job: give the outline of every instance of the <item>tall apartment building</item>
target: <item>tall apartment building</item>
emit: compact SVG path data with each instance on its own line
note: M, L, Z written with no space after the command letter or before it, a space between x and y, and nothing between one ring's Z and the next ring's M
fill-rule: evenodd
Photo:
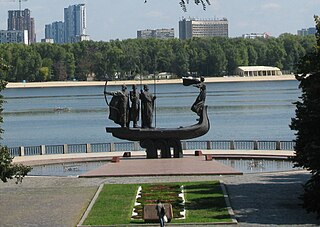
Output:
M172 28L170 29L157 29L151 30L153 29L142 30L138 30L137 33L137 37L138 39L143 38L152 38L163 39L167 39L174 38L174 29Z
M60 21L57 21L50 24L45 25L45 39L50 40L48 39L52 39L54 43L58 43L60 44L65 43L65 29L64 22Z
M306 28L299 30L297 30L297 35L300 36L315 35L316 33L316 29L315 27L311 27L307 29Z
M80 4L76 5L72 5L67 8L64 9L64 17L65 37L65 42L69 43L74 42L85 39L87 39L82 37L87 37L86 34L86 9L85 4Z
M179 21L179 38L182 39L187 39L195 37L228 37L228 19L224 18L220 20L216 19L201 19L203 20L197 19L187 19L183 18L183 19Z
M28 30L8 30L10 31L4 30L0 30L0 44L3 43L20 43L28 45L29 44L28 39Z
M8 11L8 31L22 31L27 30L28 32L28 42L29 44L37 42L36 41L35 26L35 22L34 18L31 17L31 14L29 9L24 9L26 10L12 10Z

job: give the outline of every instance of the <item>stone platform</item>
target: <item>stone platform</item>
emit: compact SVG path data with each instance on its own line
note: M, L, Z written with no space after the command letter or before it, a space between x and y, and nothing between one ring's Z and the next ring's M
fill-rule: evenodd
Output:
M230 167L218 162L214 160L206 161L205 156L188 156L183 158L177 159L170 158L170 159L128 159L123 159L121 158L119 162L109 163L98 168L87 172L78 177L109 177L142 176L166 176L189 175L241 175L242 173Z

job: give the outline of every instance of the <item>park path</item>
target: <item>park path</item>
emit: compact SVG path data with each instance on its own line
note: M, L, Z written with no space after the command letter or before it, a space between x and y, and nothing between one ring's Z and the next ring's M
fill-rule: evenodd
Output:
M99 185L103 183L113 184L173 182L196 181L221 180L226 184L227 188L235 214L240 226L320 226L320 221L312 214L308 214L298 205L302 202L297 197L303 192L302 185L311 175L304 171L293 171L289 172L248 174L233 176L184 176L128 177L88 178L62 177L29 177L25 178L22 184L16 185L13 180L7 183L0 183L0 226L3 227L39 227L43 226L64 227L74 227L80 219L83 212L92 198Z

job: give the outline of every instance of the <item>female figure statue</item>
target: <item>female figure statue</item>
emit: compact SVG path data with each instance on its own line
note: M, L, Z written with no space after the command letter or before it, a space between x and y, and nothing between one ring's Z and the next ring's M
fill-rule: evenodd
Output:
M205 80L204 77L201 77L200 79L200 83L196 84L195 87L199 88L200 92L198 96L190 109L194 112L199 116L203 115L202 114L202 111L205 103L206 95L206 85L204 83Z

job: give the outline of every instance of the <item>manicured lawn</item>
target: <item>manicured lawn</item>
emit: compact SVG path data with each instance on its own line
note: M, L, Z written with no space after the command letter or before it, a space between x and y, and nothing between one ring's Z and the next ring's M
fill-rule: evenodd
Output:
M193 182L189 183L184 183L186 202L186 219L182 220L172 221L178 223L182 222L186 223L207 222L231 222L231 219L226 207L224 196L221 189L219 182Z
M180 182L178 183L144 184L111 185L105 185L92 209L84 223L84 225L106 225L119 224L142 223L145 221L141 220L131 220L132 210L134 206L135 199L138 188L140 186L147 188L159 185L159 188L163 188L162 193L157 192L157 197L164 199L168 192L169 188L178 188L173 186L184 186L186 215L186 219L180 220L173 219L172 223L220 222L232 222L227 210L219 182Z
M123 185L113 184L115 185L105 185L91 211L84 223L84 225L101 225L124 224L130 224L131 218L131 214L134 203L138 185L131 184Z

